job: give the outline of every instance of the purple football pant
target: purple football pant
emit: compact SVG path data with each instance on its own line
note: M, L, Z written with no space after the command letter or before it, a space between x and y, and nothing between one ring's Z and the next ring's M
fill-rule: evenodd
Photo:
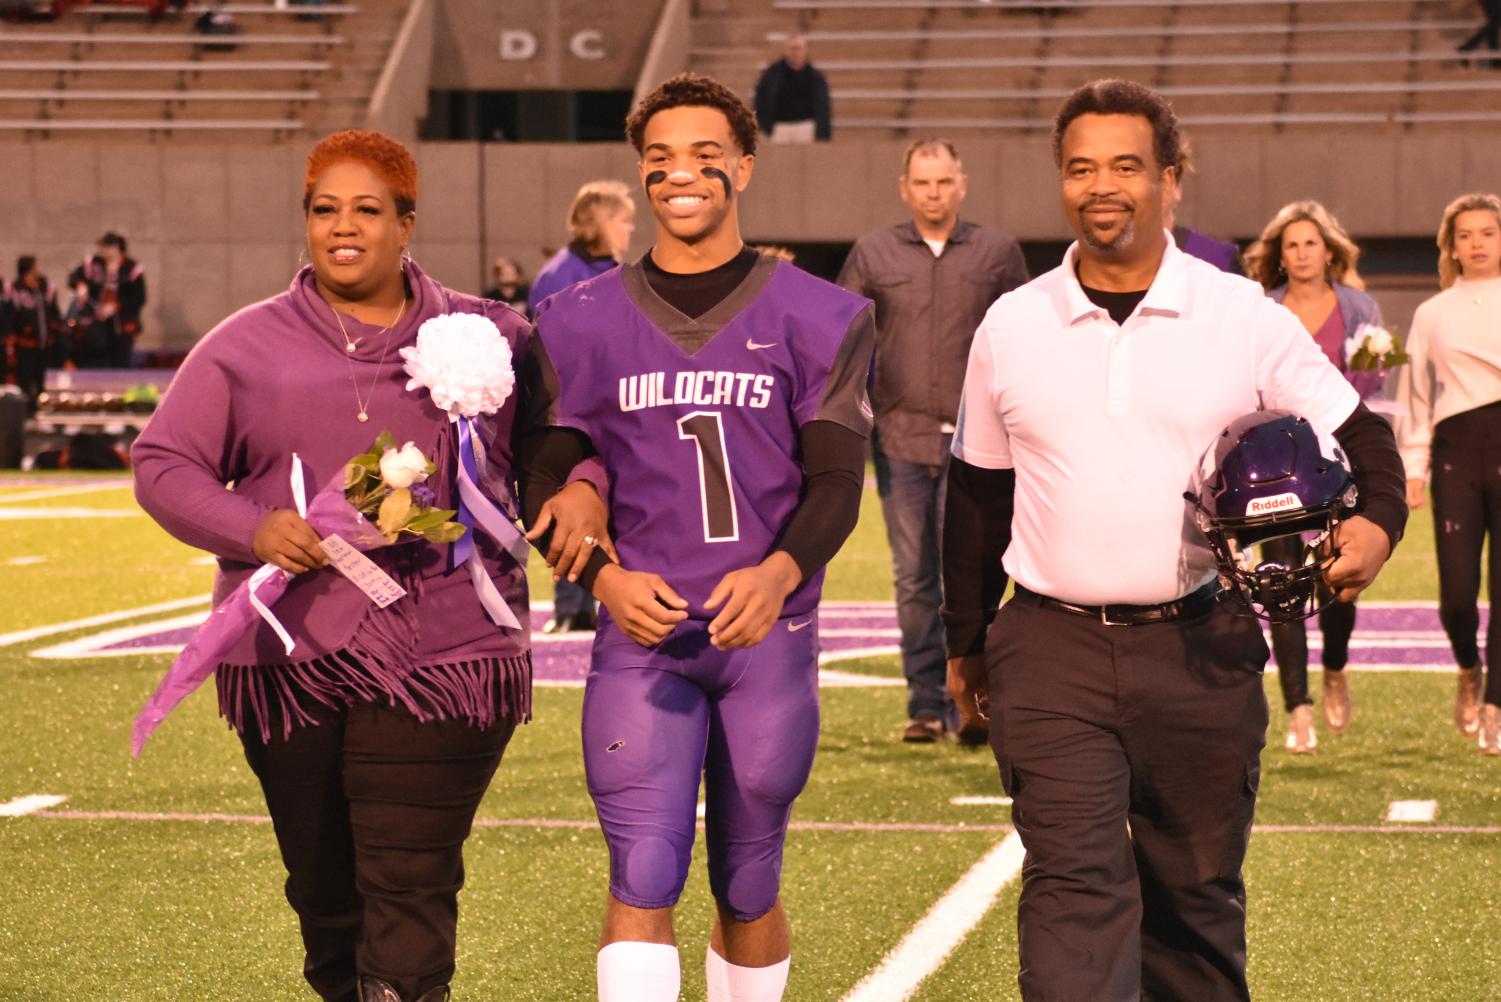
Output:
M602 613L584 698L582 728L587 781L611 855L611 893L623 903L645 909L675 906L686 882L694 839L700 774L705 778L706 833L711 891L718 902L743 922L759 918L772 908L778 896L783 849L792 803L805 786L813 762L819 726L816 615L781 618L760 645L721 653L710 645L705 621L685 621L657 648L648 650L631 641Z

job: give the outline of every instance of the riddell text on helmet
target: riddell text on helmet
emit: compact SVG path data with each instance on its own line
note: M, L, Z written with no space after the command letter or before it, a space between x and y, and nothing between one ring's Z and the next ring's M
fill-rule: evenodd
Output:
M1300 498L1294 493L1290 492L1266 498L1254 499L1248 503L1246 514L1248 516L1267 514L1275 512L1299 507L1302 503Z

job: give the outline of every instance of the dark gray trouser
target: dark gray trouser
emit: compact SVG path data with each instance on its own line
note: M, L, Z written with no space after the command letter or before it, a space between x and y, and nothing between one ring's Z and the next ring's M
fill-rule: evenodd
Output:
M1020 986L1026 1002L1247 1001L1244 885L1240 870L1250 834L1268 713L1261 680L1268 653L1256 619L1236 617L1222 605L1196 620L1120 628L1041 606L1025 593L1003 607L987 637L992 745L1026 853L1019 910Z
M305 949L304 977L323 999L354 1002L356 974L381 977L408 999L450 981L454 970L458 892L464 881L462 849L476 811L515 725L504 721L482 731L462 721L418 722L404 707L363 702L348 709L328 710L319 725L295 728L285 740L276 722L270 743L263 743L255 726L242 737L248 762L261 782L288 877L285 894L299 918Z
M946 689L946 664L943 631L939 613L942 601L940 551L950 435L943 437L943 461L938 467L895 459L883 454L878 440L873 440L873 454L877 483L892 561L902 665L908 688L908 717L927 712L939 714L952 726L955 714Z

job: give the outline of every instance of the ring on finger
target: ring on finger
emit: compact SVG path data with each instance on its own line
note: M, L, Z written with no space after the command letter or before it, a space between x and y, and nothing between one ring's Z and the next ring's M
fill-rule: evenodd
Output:
M582 539L583 543L591 547L597 545L597 539L592 535L585 535Z

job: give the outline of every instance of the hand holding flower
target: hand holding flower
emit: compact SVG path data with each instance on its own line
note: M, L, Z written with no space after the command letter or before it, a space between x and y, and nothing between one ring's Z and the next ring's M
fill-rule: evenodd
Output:
M252 551L261 562L273 564L292 575L327 566L328 560L320 545L320 537L308 522L294 511L287 509L277 509L264 516L258 524L252 541Z

